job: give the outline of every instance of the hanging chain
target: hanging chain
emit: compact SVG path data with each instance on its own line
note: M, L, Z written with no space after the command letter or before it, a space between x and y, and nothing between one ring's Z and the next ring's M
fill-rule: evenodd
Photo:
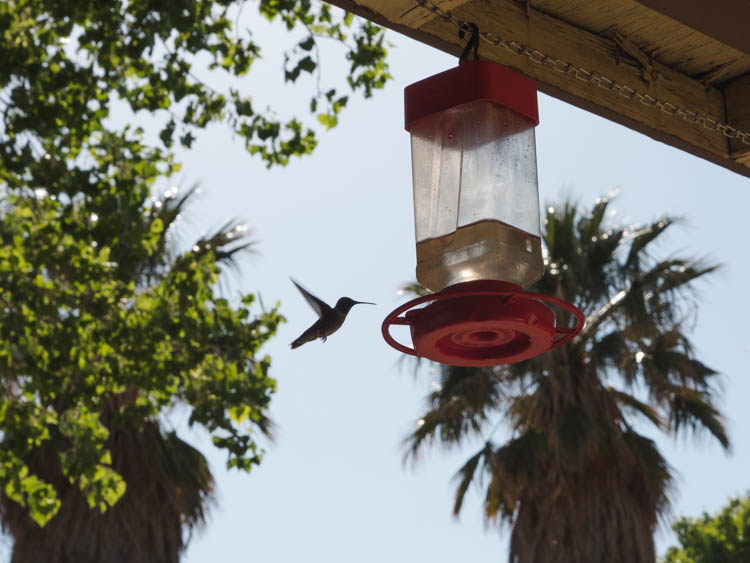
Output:
M750 133L741 131L734 127L691 110L681 108L673 103L662 101L648 94L644 94L629 86L618 82L594 71L590 71L534 49L529 48L512 40L506 40L493 33L485 31L479 31L480 37L491 44L502 47L514 54L525 56L531 61L538 64L550 66L554 70L564 74L569 74L584 82L593 84L605 90L615 92L627 99L635 100L649 107L658 109L670 116L680 118L689 123L695 123L711 131L717 131L729 139L737 139L750 146ZM449 11L442 8L429 0L414 0L418 5L446 21L453 23L461 30L465 32L471 32L471 23L457 18Z

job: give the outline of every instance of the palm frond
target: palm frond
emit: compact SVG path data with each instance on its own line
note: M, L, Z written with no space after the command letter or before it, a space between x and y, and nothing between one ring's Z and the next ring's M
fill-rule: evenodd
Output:
M195 244L194 249L194 253L200 256L209 252L212 252L218 264L226 264L236 268L236 259L235 255L241 252L253 251L253 247L257 243L249 238L251 233L246 230L243 223L235 219L231 219L212 233L201 237Z
M632 475L644 477L633 482L638 484L636 489L632 490L632 494L646 500L643 505L652 506L651 517L662 518L668 514L669 506L669 498L674 486L671 467L661 454L654 441L630 429L623 433L622 438L627 447L627 457L633 465Z
M623 230L614 230L610 232L601 233L589 240L581 239L581 243L585 260L585 269L582 273L587 274L587 277L596 276L601 277L602 282L611 284L608 275L616 262L616 253L619 251L620 243L624 235ZM598 293L594 293L587 286L586 290L594 295ZM600 287L598 284L592 287Z
M477 411L496 406L501 401L503 394L502 386L503 374L488 368L481 368L477 369L458 366L440 365L440 388L431 395L432 404L441 405L448 403L463 402L469 409Z
M718 440L724 449L731 450L731 446L725 425L719 412L712 404L708 394L697 390L674 386L670 399L669 418L670 425L674 432L679 432L686 427L694 432L707 431Z
M198 193L199 188L199 184L194 184L178 196L174 196L169 193L158 199L161 204L156 214L152 212L151 217L154 218L158 217L162 222L164 226L163 233L168 232L178 219L182 216L189 204L191 204Z
M202 237L194 243L192 250L176 261L173 267L179 269L180 263L187 264L206 255L211 255L219 268L226 267L238 275L240 274L240 263L238 259L241 254L246 253L250 254L255 252L256 241L250 238L251 234L243 223L235 219L230 219L223 225L211 233ZM228 289L226 277L222 276L220 280L220 287L223 292Z
M544 220L543 237L550 259L567 263L575 259L577 253L578 243L575 233L574 225L578 214L577 204L571 201L567 201L560 205L547 204L547 211Z
M415 428L403 441L406 451L404 459L417 460L425 446L437 442L445 447L453 447L466 437L480 435L489 416L498 406L503 397L501 376L489 369L476 369L451 366L441 366L441 387L428 397L428 410L417 423Z
M157 220L161 223L161 228L158 232L155 248L145 260L141 267L142 274L151 279L158 276L160 270L175 258L173 254L175 246L169 236L174 232L173 228L176 222L185 212L186 208L193 200L198 190L198 185L196 184L186 190L178 197L172 197L164 196L156 199L153 205L146 213L142 219L142 228L148 232L153 232L152 227Z
M637 271L641 268L642 254L649 244L656 239L671 226L679 220L672 217L664 217L648 226L630 235L631 240L630 249L624 265L628 269Z
M587 215L581 217L578 223L578 229L580 237L583 241L587 241L600 234L602 230L602 226L606 215L606 211L612 199L605 197L598 201Z
M685 260L672 258L657 262L646 271L635 276L627 287L621 289L587 317L585 328L576 339L584 340L594 335L601 325L614 316L621 315L628 325L652 326L658 330L662 328L654 322L656 316L667 322L674 321L675 300L659 300L659 290L665 282L672 291L677 287L685 287L699 277L716 271L719 266L707 266L703 268L687 268Z
M631 276L631 284L640 289L656 291L666 279L674 273L686 270L686 265L688 261L678 258L668 258L651 264L645 271L641 270L636 274Z
M620 408L643 416L653 423L658 429L665 429L665 422L657 409L639 400L632 395L616 389L610 386L606 390L614 399Z
M454 516L458 516L461 510L465 496L469 487L474 480L477 469L486 457L492 454L492 445L487 441L482 448L474 455L470 457L454 476L454 480L458 481L455 497L455 501L453 511Z
M168 432L161 440L163 450L162 461L165 467L165 471L175 488L175 501L183 521L189 528L204 524L206 520L206 510L213 497L214 483L207 461L201 452L182 440L173 432Z
M621 289L614 294L608 301L603 304L595 311L587 316L584 327L575 340L580 341L584 341L594 336L601 325L617 312L617 307L628 297L628 293L632 290L632 286L626 289Z
M721 268L721 264L712 264L705 260L684 260L679 266L670 268L668 271L664 271L657 289L661 293L670 292L687 286L696 280L717 271Z
M587 355L591 368L599 373L606 374L613 373L622 378L627 385L631 385L635 382L638 372L638 361L637 363L633 336L628 329L613 328L610 332L590 343Z
M484 510L487 523L497 520L510 520L517 509L517 505L527 487L533 487L535 482L544 476L544 466L540 461L548 458L549 450L545 436L537 430L529 430L523 434L510 440L485 458L490 479L484 501Z
M693 357L692 348L689 341L679 329L675 329L658 334L652 339L651 345L645 348L641 361L643 379L655 397L662 399L671 395L673 385L687 386L702 391L708 391L712 388L715 377L719 375L718 372L707 366Z
M484 413L469 413L458 403L443 405L426 413L416 422L416 429L403 440L406 451L404 455L404 461L411 459L417 462L425 447L437 442L441 445L448 448L457 446L462 439L470 435L480 435L487 417Z
M277 424L264 412L258 413L258 418L253 421L254 426L258 428L268 441L273 444L276 440Z

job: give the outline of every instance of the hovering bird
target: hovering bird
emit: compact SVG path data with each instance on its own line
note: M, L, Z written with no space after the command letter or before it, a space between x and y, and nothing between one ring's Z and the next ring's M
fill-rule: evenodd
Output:
M291 343L290 347L294 349L306 343L320 338L324 343L327 338L341 327L348 313L353 306L357 304L369 304L376 305L373 303L356 301L344 296L338 300L335 307L332 308L324 302L310 293L298 284L297 282L290 278L292 282L302 294L311 307L315 310L319 317L317 321L301 335Z

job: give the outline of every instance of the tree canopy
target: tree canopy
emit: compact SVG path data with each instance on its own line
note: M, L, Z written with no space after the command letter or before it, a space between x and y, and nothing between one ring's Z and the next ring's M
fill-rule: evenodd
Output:
M36 522L44 525L58 510L61 503L51 479L33 470L36 454L52 443L61 474L84 494L90 506L104 511L121 497L127 486L113 465L107 441L114 423L153 425L161 414L177 404L187 405L191 423L202 425L213 437L214 444L227 452L229 466L248 471L263 456L255 436L270 429L266 411L276 383L269 373L270 359L259 352L282 320L277 307L259 308L252 293L230 301L216 289L220 270L247 244L242 226L231 222L178 253L169 241L186 195L171 187L153 194L154 187L168 182L180 168L172 153L175 142L189 148L200 129L221 121L243 140L249 152L270 166L288 164L290 157L308 155L317 143L313 125L295 117L281 121L273 108L258 111L250 94L263 82L219 90L204 78L211 73L243 78L263 52L250 31L238 28L244 2L225 0L179 0L175 2L12 0L0 4L0 311L0 483L4 500L25 507ZM320 39L336 41L349 63L349 90L367 97L389 79L382 29L320 2L263 0L253 5L259 17L278 22L292 44L286 52L283 79L289 82L318 71ZM318 76L308 106L316 124L333 128L347 103L347 94L321 85ZM112 111L121 105L138 115L150 116L148 132L116 121Z
M287 163L290 157L309 154L317 144L314 130L295 117L282 122L272 108L258 110L248 89L258 89L262 81L254 82L251 87L218 89L205 81L206 70L234 77L245 77L263 52L250 31L237 29L237 21L245 2L234 0L177 0L173 2L145 2L140 0L79 2L74 0L11 0L0 4L0 30L3 38L0 62L0 110L4 111L0 152L3 162L1 179L13 187L34 181L52 192L86 190L86 178L75 159L98 141L116 102L123 102L135 112L144 111L164 118L159 135L166 148L176 140L189 148L198 130L218 121L226 122L245 142L249 151L260 156L269 166ZM263 18L282 23L293 43L285 54L284 79L293 83L304 73L317 73L320 64L318 42L322 37L340 43L349 65L348 81L351 90L369 97L375 89L381 88L389 78L383 32L379 27L323 3L306 0L259 0L256 7ZM318 82L308 108L326 128L334 126L349 97Z
M251 314L252 294L245 295L239 307L217 294L218 259L241 248L232 238L242 233L233 225L199 241L188 251L171 258L164 250L176 216L163 198L141 209L127 198L137 198L133 192L111 202L113 210L85 202L63 203L60 198L8 196L0 213L0 313L0 356L3 380L0 410L2 441L0 475L6 496L29 507L37 521L44 522L60 507L53 488L27 469L27 459L47 439L66 446L58 450L62 471L87 494L90 504L103 510L121 497L125 485L111 467L111 454L103 447L108 435L102 414L147 420L182 401L190 406L190 422L201 424L214 435L214 443L228 452L230 466L247 470L261 459L249 427L266 424L265 412L275 385L268 373L270 358L254 358L262 345L273 335L281 319L276 308ZM130 163L120 161L114 146L107 151L115 188L122 181L146 191L148 175L130 170Z
M741 497L731 498L727 505L714 514L704 513L700 518L682 517L674 523L673 528L677 535L679 546L671 546L662 563L744 563L750 560L750 494Z

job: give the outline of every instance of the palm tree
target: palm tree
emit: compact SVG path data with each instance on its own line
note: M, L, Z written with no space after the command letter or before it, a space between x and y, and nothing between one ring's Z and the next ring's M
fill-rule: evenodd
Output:
M0 493L0 522L13 539L12 563L60 562L95 563L177 563L192 530L203 523L213 498L214 482L205 457L173 432L164 429L159 419L138 409L137 399L145 394L133 384L122 393L111 396L100 417L109 431L106 446L111 455L111 467L123 477L128 487L121 499L104 513L90 506L77 483L71 483L63 473L58 453L67 447L65 436L55 434L34 450L26 461L30 472L55 486L61 504L58 513L42 528L33 521L24 507ZM86 221L70 221L75 236L114 240L112 233L121 233L117 243L111 244L115 276L134 281L139 295L147 294L163 280L210 253L218 266L232 266L237 255L251 246L246 229L232 220L213 233L195 242L187 253L178 253L172 236L173 228L196 192L194 187L178 197L170 191L150 208L125 206L118 210L109 210L99 232ZM272 421L261 413L253 425L271 439ZM145 233L158 232L154 251L144 252L140 243ZM74 209L79 215L88 218L92 210ZM158 219L164 228L151 228ZM64 405L57 405L57 410L64 411Z
M706 431L729 449L725 426L714 404L716 372L696 359L687 332L696 314L695 282L718 270L710 261L679 257L659 258L652 253L653 243L676 222L667 216L644 228L612 227L605 224L610 198L603 198L587 213L570 200L548 210L543 228L546 247L546 274L534 289L575 303L586 315L585 329L569 344L522 363L492 368L439 367L439 389L428 396L426 411L405 440L406 459L416 460L430 444L451 448L480 440L482 445L457 472L454 514L458 516L471 483L477 483L483 492L483 511L487 523L507 524L511 530L509 562L516 563L642 563L655 561L653 534L660 518L667 514L673 480L671 469L651 439L642 434L643 421L670 435ZM500 441L493 436L505 421L508 434Z
M112 466L127 482L127 491L114 506L103 513L91 508L77 486L67 481L62 474L57 453L58 441L49 441L36 451L28 464L31 470L54 485L61 501L60 510L42 529L29 517L27 509L3 497L2 518L4 527L14 539L11 563L73 562L132 563L140 562L177 563L187 541L184 533L203 523L212 495L214 482L206 460L202 454L171 432L163 432L155 421L108 423L110 433L107 446L112 455Z

